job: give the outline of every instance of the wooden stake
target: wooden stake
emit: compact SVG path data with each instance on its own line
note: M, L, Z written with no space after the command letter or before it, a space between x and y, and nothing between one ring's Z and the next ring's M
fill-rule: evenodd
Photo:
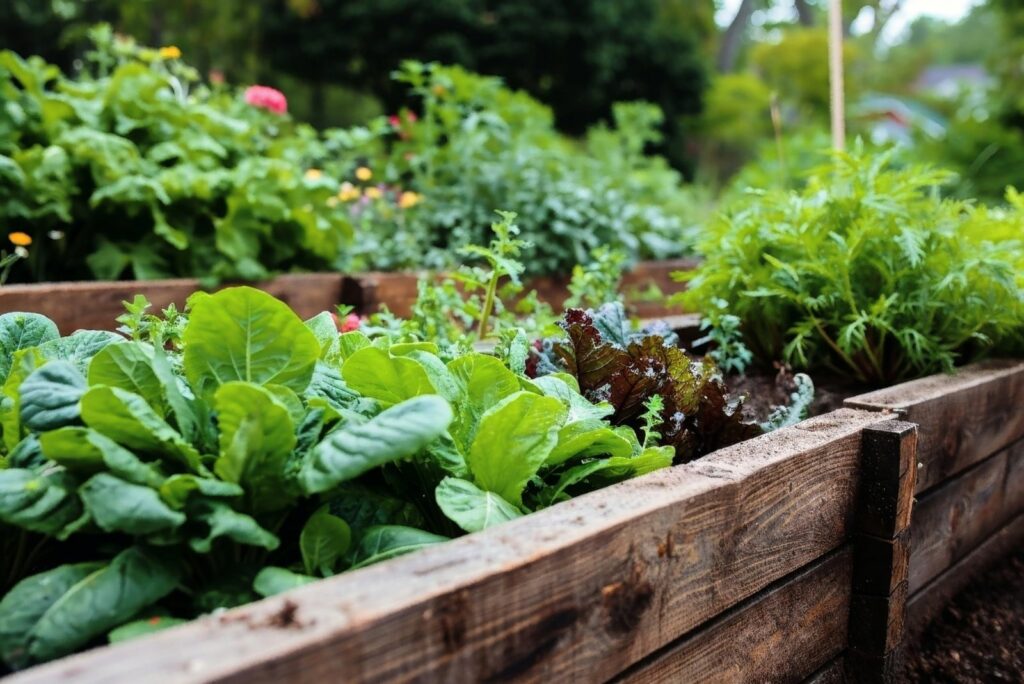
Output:
M841 151L845 149L845 112L843 66L843 27L842 0L829 0L829 57L831 124L833 145L834 149Z

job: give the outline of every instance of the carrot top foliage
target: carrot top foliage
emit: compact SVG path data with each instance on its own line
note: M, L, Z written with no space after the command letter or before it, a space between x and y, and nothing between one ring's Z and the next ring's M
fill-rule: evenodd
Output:
M702 248L706 258L683 297L698 310L713 312L712 323L724 316L737 316L743 323L734 330L740 339L728 349L749 349L759 364L782 359L801 369L834 369L868 383L889 383L942 370L1019 339L1024 328L1024 287L1017 273L1023 257L1018 206L999 213L941 197L938 188L952 181L951 174L918 166L896 167L888 154L870 156L858 149L835 156L832 164L815 171L803 191L751 191L727 208L706 234Z

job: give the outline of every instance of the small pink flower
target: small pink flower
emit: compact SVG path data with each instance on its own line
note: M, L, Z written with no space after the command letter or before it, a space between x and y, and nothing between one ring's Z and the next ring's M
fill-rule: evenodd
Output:
M406 112L406 116L407 120L411 123L415 123L418 119L417 115L412 111L411 110Z
M287 111L287 100L284 94L273 88L258 85L254 85L246 89L244 96L246 102L255 107L266 109L277 114L285 114Z
M361 318L356 314L353 313L346 316L340 327L342 333L358 330L361 324Z
M387 118L389 123L393 128L397 129L401 127L401 121L398 115L391 115Z

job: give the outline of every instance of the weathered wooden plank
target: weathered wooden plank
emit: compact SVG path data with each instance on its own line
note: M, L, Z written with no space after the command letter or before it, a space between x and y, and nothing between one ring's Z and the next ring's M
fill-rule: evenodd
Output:
M798 681L816 673L823 665L831 662L844 649L849 611L852 550L847 546L763 591L624 673L614 681L635 684L654 682L764 682Z
M891 682L899 668L908 585L907 578L910 555L910 526L917 467L917 425L893 419L864 429L860 490L858 495L855 520L853 588L849 616L848 672L855 682Z
M123 302L132 300L136 294L144 294L153 304L153 311L158 311L173 303L181 309L192 292L203 289L197 279L171 279L167 280L102 282L72 282L25 285L7 285L0 289L0 312L25 311L44 314L53 320L64 335L79 329L99 329L114 330L118 325L115 319L124 312ZM333 311L341 296L342 275L338 274L290 274L280 276L265 282L251 284L283 300L305 319L323 311Z
M982 460L1024 436L1024 361L995 360L967 366L950 375L935 375L848 399L846 405L854 408L897 411L902 419L919 425L919 460L921 464L918 475L917 492L921 493L939 484L951 476Z
M919 499L915 509L912 526L913 546L909 577L911 595L917 591L973 549L1008 521L1024 510L1024 496L1019 495L1024 485L1024 468L1020 465L1024 456L1024 440L1010 448L999 452Z
M70 679L83 683L119 681L370 682L517 680L521 681L604 681L775 582L842 545L848 536L857 486L862 428L885 419L881 414L843 409L715 453L697 462L652 473L459 540L308 586L138 641L90 652L16 675L11 684Z
M908 602L905 632L908 640L915 639L955 596L977 575L1006 555L1020 548L1024 541L1024 513L1014 518L966 555L912 595Z
M847 681L845 655L840 655L822 667L816 672L804 680L803 684L843 684Z

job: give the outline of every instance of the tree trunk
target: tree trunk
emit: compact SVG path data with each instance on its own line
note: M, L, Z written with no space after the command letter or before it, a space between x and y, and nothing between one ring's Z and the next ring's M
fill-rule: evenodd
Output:
M754 10L754 0L742 0L734 18L723 35L716 62L718 72L725 73L732 71L739 55L747 27Z

